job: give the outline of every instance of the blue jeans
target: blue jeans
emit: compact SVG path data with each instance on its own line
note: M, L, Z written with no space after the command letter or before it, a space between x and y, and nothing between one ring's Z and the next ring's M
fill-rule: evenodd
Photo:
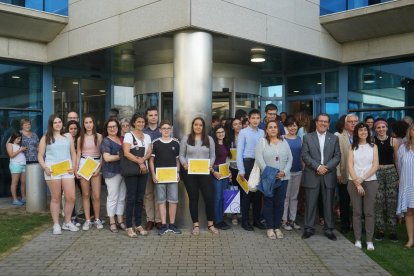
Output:
M213 181L214 193L214 223L219 223L223 221L224 207L224 190L229 187L228 186L229 179L227 178L223 178L225 179L217 180L213 175L212 177Z
M282 216L284 211L284 203L287 189L288 181L284 179L281 183L280 187L276 188L273 192L273 197L264 197L263 213L266 223L267 229L279 229L281 225Z

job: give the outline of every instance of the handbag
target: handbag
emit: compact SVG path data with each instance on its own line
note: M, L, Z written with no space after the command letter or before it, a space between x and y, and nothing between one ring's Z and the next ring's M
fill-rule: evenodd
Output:
M257 190L257 186L260 182L261 173L260 168L257 161L255 161L251 172L248 181L248 185L249 191L254 192L258 191ZM262 137L263 147L265 146L265 141Z
M135 176L143 174L147 174L148 170L144 173L140 168L138 164L130 160L126 157L125 158L124 153L122 149L119 153L120 159L121 175L125 177L126 176ZM145 147L144 147L135 147L130 149L130 153L137 157L144 157L145 151ZM137 146L138 144L134 135L131 132L131 134L133 138L133 146Z

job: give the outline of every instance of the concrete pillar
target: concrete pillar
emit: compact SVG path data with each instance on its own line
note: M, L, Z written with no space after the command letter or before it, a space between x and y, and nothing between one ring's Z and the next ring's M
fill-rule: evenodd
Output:
M209 128L211 120L212 98L212 43L213 39L211 34L205 32L195 31L183 31L175 34L174 39L174 82L173 105L174 131L174 136L180 139L191 131L191 122L195 117L200 116L206 121L206 124ZM192 228L192 222L189 211L189 200L182 180L179 184L179 203L177 213L177 223L179 227L188 228ZM206 226L206 219L204 203L200 194L199 207L199 220L201 228Z

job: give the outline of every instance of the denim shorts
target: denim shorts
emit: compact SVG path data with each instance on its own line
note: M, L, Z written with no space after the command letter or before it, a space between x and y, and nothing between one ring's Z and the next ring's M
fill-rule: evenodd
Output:
M156 185L157 193L157 203L160 204L164 203L167 201L170 203L178 203L178 183L160 183L158 184L154 184Z
M9 165L10 173L13 174L24 173L26 168L26 165L25 165L10 163Z

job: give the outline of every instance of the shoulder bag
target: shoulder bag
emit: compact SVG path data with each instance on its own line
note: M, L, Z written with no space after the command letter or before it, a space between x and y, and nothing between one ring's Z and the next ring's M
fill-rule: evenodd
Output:
M130 160L126 157L125 158L124 153L122 149L119 154L120 158L121 175L124 176L134 176L143 174L147 174L148 172L143 173L140 168L138 164ZM144 157L145 151L145 147L136 147L138 144L134 135L131 132L131 134L133 138L133 145L131 145L130 153L137 157Z

